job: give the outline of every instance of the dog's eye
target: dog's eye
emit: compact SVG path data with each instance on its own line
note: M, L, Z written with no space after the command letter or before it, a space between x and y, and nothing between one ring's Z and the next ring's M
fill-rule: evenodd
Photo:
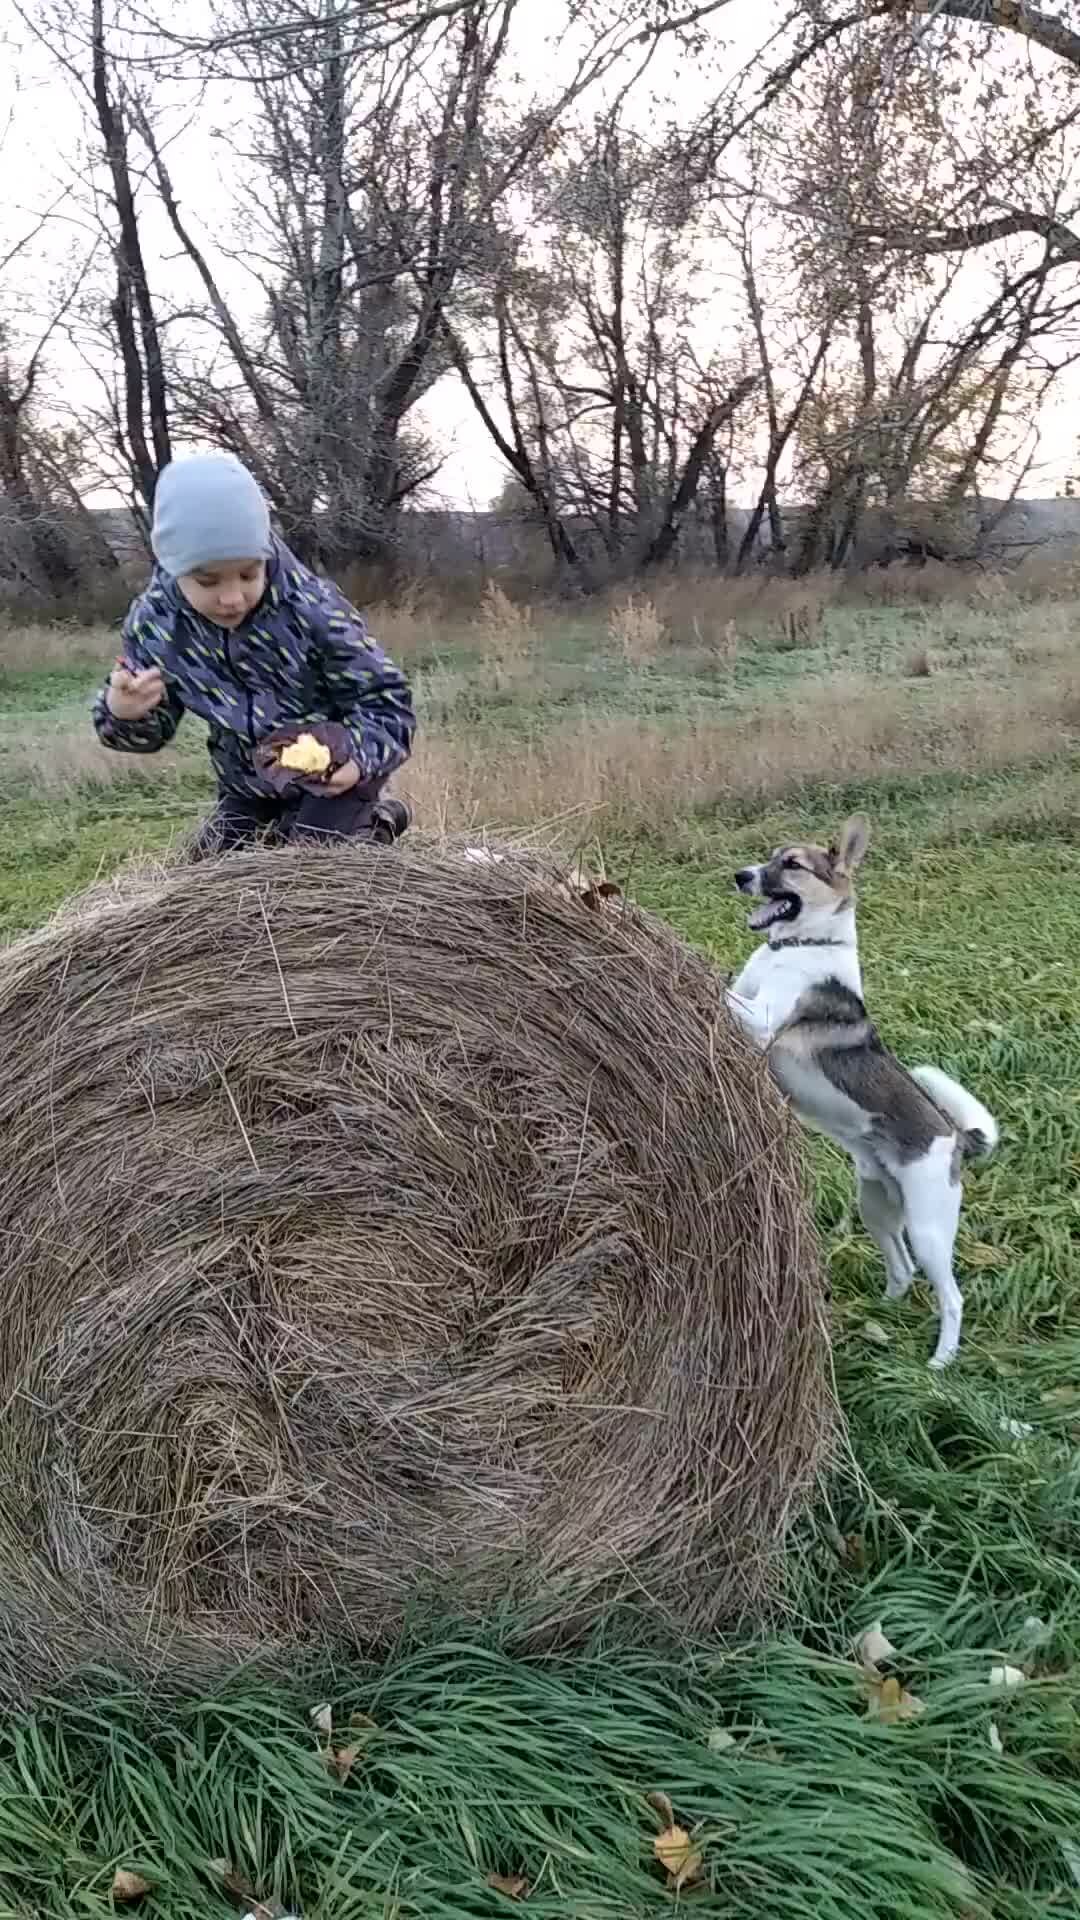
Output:
M794 857L788 856L782 860L782 867L784 870L797 871L803 871L802 863Z

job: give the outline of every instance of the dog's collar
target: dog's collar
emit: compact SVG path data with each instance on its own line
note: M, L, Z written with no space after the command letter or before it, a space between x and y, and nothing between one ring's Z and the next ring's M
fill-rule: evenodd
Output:
M852 948L852 943L848 941L828 938L796 938L768 940L767 944L774 950L785 948Z

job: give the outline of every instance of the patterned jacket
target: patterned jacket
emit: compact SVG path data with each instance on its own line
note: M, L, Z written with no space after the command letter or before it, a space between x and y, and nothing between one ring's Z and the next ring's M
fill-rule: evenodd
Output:
M173 579L156 570L146 591L132 604L123 627L123 658L134 669L160 668L166 687L166 700L142 720L120 720L109 712L104 687L93 706L94 726L104 746L127 752L154 753L168 744L186 710L208 722L210 757L224 789L267 797L272 792L257 768L253 752L260 739L280 728L321 721L343 722L351 735L362 780L375 791L409 757L416 721L405 675L369 640L363 620L334 585L303 567L280 541L275 540L262 601L238 629L226 631L196 614Z

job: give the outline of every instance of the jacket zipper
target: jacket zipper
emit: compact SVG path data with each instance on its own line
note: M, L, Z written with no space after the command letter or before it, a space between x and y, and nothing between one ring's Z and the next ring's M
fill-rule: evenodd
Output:
M234 670L228 630L222 627L224 657L230 676L244 694L247 718L247 727L249 743L253 748L256 743L253 708L254 694L241 684Z

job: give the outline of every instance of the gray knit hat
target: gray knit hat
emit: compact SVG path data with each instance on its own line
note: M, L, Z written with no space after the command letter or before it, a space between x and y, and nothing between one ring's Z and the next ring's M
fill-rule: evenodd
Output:
M264 558L272 551L269 509L259 486L247 469L231 455L199 454L174 461L162 470L155 493L152 539L153 553L163 572L174 578L225 561Z

